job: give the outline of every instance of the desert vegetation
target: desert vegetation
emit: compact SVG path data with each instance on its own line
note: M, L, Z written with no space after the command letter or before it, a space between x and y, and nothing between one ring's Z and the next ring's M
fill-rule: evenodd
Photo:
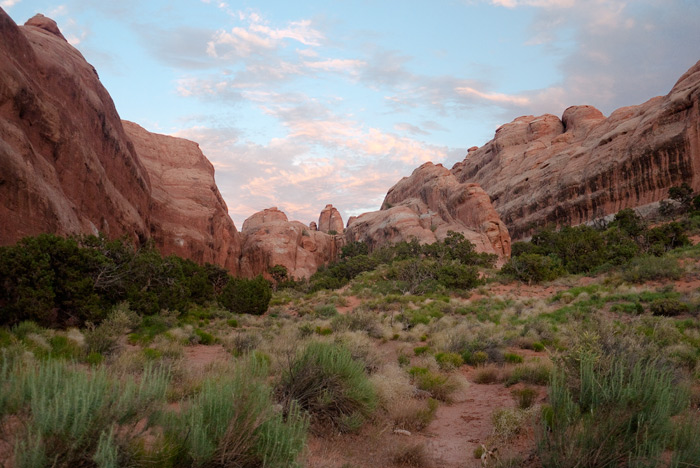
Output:
M273 280L232 278L220 268L160 255L148 245L138 250L123 240L109 241L102 237L62 238L43 234L0 250L0 467L101 466L352 467L391 466L698 467L700 431L700 247L692 244L700 223L691 200L673 220L651 225L630 210L620 211L608 225L541 230L527 243L516 243L511 261L498 271L491 256L479 254L459 233L429 247L412 242L374 249L360 242L345 246L341 259L305 281L293 280L282 267L270 270Z

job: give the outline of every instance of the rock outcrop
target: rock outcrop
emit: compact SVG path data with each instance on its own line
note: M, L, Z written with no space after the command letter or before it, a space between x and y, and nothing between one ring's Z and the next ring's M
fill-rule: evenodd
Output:
M62 234L103 232L112 237L127 235L138 242L149 238L150 222L150 185L148 176L123 128L111 98L100 82L93 67L64 38L53 21L42 16L35 17L19 28L6 13L0 9L0 218L0 245L11 244L25 236L48 232Z
M452 171L460 182L476 182L484 188L514 239L530 236L534 227L550 223L561 225L577 225L631 207L640 207L667 198L669 188L687 181L696 191L700 190L700 61L680 78L668 95L654 98L641 105L618 109L607 118L592 106L576 106L566 109L561 119L553 115L520 117L498 129L493 140L475 150L471 149L465 159L453 167Z
M460 183L452 173L441 165L428 162L416 169L410 177L405 177L389 190L380 211L362 214L348 224L345 233L347 241L364 241L375 247L388 243L393 243L415 239L422 243L430 243L444 239L449 231L461 232L467 239L473 243L478 251L495 254L503 261L510 256L510 238L505 225L501 222L486 193L477 184Z
M221 265L233 273L237 273L241 248L239 234L228 214L227 207L215 183L213 166L203 154L196 143L184 139L151 133L134 123L123 120L123 126L150 178L152 190L151 235L162 254L175 254L202 263L206 262Z
M151 238L164 254L174 253L199 262L213 262L237 274L240 252L240 239L214 181L213 168L193 142L150 133L134 124L121 121L109 94L101 84L94 68L66 41L53 20L38 14L20 28L0 8L0 245L11 244L25 236L48 232L62 235L103 233L112 238L126 235L139 244Z
M296 279L309 277L321 266L337 260L340 249L344 244L342 237L328 234L320 231L312 231L303 223L296 221L289 221L286 215L274 206L257 213L245 220L241 229L242 243L240 266L242 275L250 277L261 274L269 278L268 269L279 264L287 268L289 276Z
M344 227L341 215L337 209L330 204L327 204L320 214L317 229L322 232L329 233L342 234Z

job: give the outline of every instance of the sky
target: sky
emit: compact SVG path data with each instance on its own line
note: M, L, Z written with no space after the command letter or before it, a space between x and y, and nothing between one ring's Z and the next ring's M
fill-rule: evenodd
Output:
M195 140L216 169L216 181L237 228L254 213L275 205L292 219L310 223L329 202L339 209L343 218L378 209L388 189L427 160L450 167L465 157L468 147L485 145L498 127L520 115L561 114L568 106L590 104L609 115L613 110L668 93L679 77L700 59L700 0L260 0L256 1L176 0L0 0L0 6L20 25L38 12L54 19L65 36L97 70L122 119L131 120L151 131Z

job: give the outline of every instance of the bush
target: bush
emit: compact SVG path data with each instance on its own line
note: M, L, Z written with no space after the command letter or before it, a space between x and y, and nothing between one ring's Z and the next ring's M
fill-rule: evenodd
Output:
M460 386L448 375L433 372L426 368L422 367L414 367L409 370L409 373L412 377L416 386L421 390L429 392L433 398L441 401L450 402L452 395Z
M301 409L309 413L314 424L321 427L329 424L342 431L356 431L376 408L377 396L365 373L363 362L353 359L348 349L336 344L312 342L297 356L283 372L278 387L278 392L287 408L297 403Z
M553 256L545 256L533 253L531 254L523 254L519 256L511 258L503 267L501 272L518 280L529 283L538 283L546 281L550 281L562 275L565 271L559 259Z
M689 306L675 298L660 298L652 301L649 307L650 310L653 315L668 316L675 316L685 314L689 312Z
M247 364L242 366L232 375L204 381L201 392L185 406L181 413L170 413L165 422L166 437L175 448L170 450L176 455L175 466L232 466L250 468L265 466L283 468L296 465L295 460L305 445L307 422L294 403L289 405L284 413L274 410L271 390L264 382L267 371L263 360L251 359Z
M593 467L644 466L656 466L660 455L672 443L673 425L671 418L688 405L687 394L673 380L671 371L661 366L658 362L639 360L635 362L615 359L610 365L600 365L598 359L583 352L576 357L580 367L576 375L557 370L550 383L549 398L551 405L543 410L544 431L540 434L540 455L544 467L560 467L589 466Z
M516 389L511 392L518 404L518 407L522 409L528 409L533 405L535 400L537 396L537 391L530 387L523 387L519 389Z
M129 456L127 447L140 436L142 430L135 427L140 419L148 419L158 404L164 400L169 378L168 371L146 370L138 384L130 379L121 383L108 376L102 367L88 372L75 370L60 361L46 361L35 368L25 369L18 368L9 378L9 393L18 407L28 411L29 416L26 422L26 430L17 434L15 456L16 466L92 466L93 461L111 459L114 466L124 465ZM114 430L119 425L119 431Z
M444 370L449 370L457 368L461 366L464 362L462 356L456 353L446 352L440 352L435 355L435 358L440 368Z
M637 283L663 279L670 279L675 280L681 278L682 270L678 262L675 258L667 256L662 257L646 256L633 258L622 271L622 277L625 281Z
M258 275L257 277L252 279L238 278L230 278L228 283L224 287L218 298L220 304L231 312L240 314L243 313L255 315L261 315L266 312L272 296L272 291L269 282L262 277L262 275Z

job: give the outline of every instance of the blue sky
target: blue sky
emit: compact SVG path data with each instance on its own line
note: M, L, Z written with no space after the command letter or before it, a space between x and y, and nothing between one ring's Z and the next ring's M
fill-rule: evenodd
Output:
M700 3L696 0L443 0L367 1L363 0L309 1L122 0L116 1L74 0L0 0L0 4L19 25L38 12L55 19L67 39L96 67L122 118L136 122L149 130L195 140L215 166L217 183L239 230L245 218L267 207L278 206L292 219L311 222L328 202L337 206L344 218L377 209L390 186L426 160L450 166L464 157L467 147L484 145L499 126L521 115L560 114L570 105L591 104L608 114L618 107L639 104L656 95L666 94L681 75L700 58Z

